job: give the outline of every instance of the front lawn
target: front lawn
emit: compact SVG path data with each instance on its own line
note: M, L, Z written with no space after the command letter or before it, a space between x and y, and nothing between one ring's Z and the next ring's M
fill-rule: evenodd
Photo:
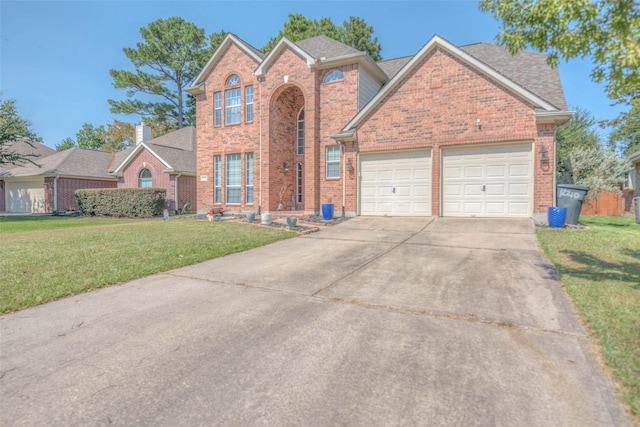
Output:
M587 229L538 229L537 235L544 251L559 270L560 278L583 320L599 342L605 359L619 385L620 394L638 421L640 410L640 225L631 217L581 217L580 222Z
M2 254L0 261L0 313L7 313L86 291L124 282L159 272L169 270L264 245L296 235L288 231L233 222L212 222L187 219L166 221L159 219L128 220L112 219L51 217L0 217L0 238L2 242Z

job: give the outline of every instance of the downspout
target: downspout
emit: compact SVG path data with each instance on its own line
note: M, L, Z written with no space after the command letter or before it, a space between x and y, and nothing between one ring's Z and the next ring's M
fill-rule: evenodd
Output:
M178 184L179 178L182 174L182 172L181 172L176 175L174 184L175 186L174 194L175 202L175 210L178 211L179 211L179 202L178 191L179 186Z
M344 220L345 216L345 210L346 188L346 146L344 142L340 142L343 160L343 167L342 182L343 186L342 191L342 217Z
M53 192L54 200L54 207L53 205L54 211L58 211L58 194L57 185L59 177L59 175L56 175L54 178Z
M263 168L262 153L262 109L262 81L258 77L259 85L259 98L260 102L259 107L259 179L260 183L259 196L259 202L257 214L261 216L262 195L263 185L262 172Z

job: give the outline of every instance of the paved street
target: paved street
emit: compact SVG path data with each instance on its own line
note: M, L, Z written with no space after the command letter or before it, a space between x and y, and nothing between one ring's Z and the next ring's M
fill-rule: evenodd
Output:
M563 292L554 270L539 249L531 220L358 217L319 232L63 300L0 317L0 424L4 426L101 425L173 426L180 425L359 426L417 425L442 426L623 426L631 424L595 357L591 342Z

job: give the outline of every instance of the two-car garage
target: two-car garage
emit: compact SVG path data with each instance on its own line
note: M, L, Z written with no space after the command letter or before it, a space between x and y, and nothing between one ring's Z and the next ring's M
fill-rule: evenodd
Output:
M533 207L533 159L531 142L467 147L447 147L441 149L440 196L441 210L439 214L443 216L484 217L531 217ZM360 156L360 215L431 216L432 212L432 159L431 150L408 151L364 154Z

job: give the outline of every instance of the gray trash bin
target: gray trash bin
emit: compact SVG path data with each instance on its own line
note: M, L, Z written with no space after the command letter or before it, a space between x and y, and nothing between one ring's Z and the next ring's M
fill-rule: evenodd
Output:
M635 199L634 197L635 209L635 215L636 223L639 224L640 224L640 197L636 197Z
M566 207L567 211L565 223L574 225L578 224L582 204L590 187L578 185L568 184L557 184L557 206L562 207Z

